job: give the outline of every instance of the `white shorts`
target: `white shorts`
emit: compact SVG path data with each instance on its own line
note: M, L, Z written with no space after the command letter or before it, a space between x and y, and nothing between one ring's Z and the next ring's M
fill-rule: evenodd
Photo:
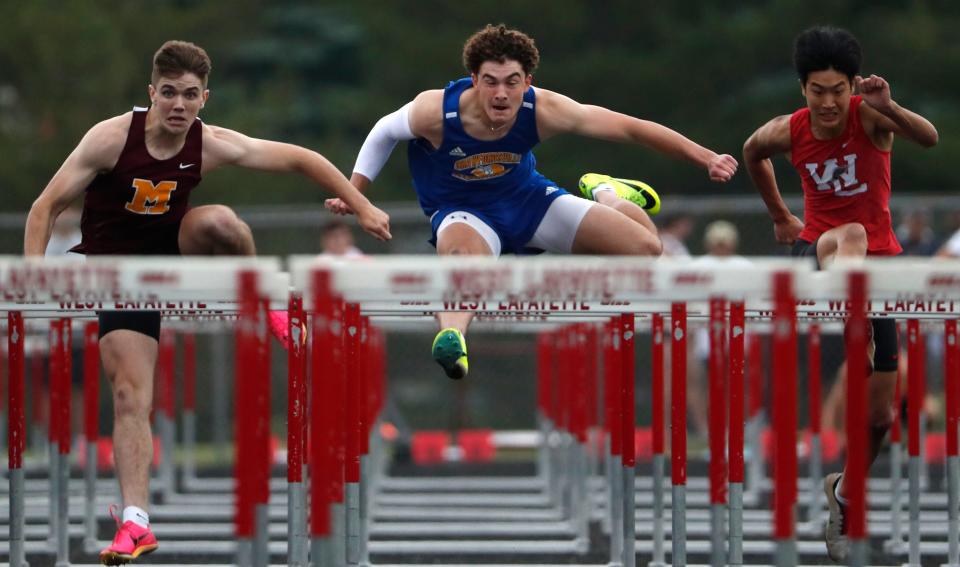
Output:
M584 217L595 204L593 201L566 194L558 197L551 203L530 241L526 244L526 248L532 248L558 254L567 254L571 253L575 236ZM437 230L438 239L444 229L454 223L464 223L471 227L484 239L494 256L501 255L502 246L495 230L474 214L463 211L455 211L448 214L441 222Z

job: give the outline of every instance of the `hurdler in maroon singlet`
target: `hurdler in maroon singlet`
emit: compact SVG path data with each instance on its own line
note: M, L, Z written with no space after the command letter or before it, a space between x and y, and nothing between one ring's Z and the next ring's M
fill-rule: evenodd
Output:
M801 178L804 195L804 227L798 238L814 243L824 231L848 223L860 223L865 227L868 239L868 255L895 255L903 251L893 231L889 203L891 191L890 152L878 149L863 129L859 112L862 96L853 96L850 103L846 128L839 137L829 140L816 140L811 130L809 108L800 109L791 115L791 161Z
M150 155L145 144L145 124L147 109L135 108L124 148L113 171L98 175L86 189L81 224L82 242L70 251L91 255L179 255L178 236L181 220L189 209L188 203L191 190L201 181L202 137L202 123L198 118L190 127L183 147L177 155L165 160L157 160Z

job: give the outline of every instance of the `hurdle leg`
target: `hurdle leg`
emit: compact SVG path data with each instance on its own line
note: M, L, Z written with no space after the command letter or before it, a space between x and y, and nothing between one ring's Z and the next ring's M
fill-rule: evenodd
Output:
M332 539L333 545L334 565L345 565L347 562L347 509L344 503L336 503L332 506L333 524L333 532Z
M671 309L671 337L672 341L671 358L671 388L672 458L671 469L672 481L671 498L672 521L671 542L672 546L671 563L675 565L686 565L686 406L687 312L685 303L673 303Z
M653 455L653 481L654 485L653 494L653 551L652 560L649 564L650 567L665 567L664 530L664 464L665 456L661 453Z
M10 508L9 513L9 562L12 567L26 567L24 544L24 523L25 519L24 498L24 472L22 466L22 456L25 443L24 434L25 430L24 337L23 320L20 312L9 312L8 317L8 414L8 475Z
M66 567L70 565L69 558L69 453L60 453L58 460L58 467L55 473L58 477L58 492L56 496L58 501L57 510L58 514L57 527L57 567Z
M305 487L303 482L288 482L288 510L287 520L288 532L287 536L288 554L288 563L289 567L304 565L303 557L305 544L302 531L305 518Z
M624 536L623 555L623 567L635 567L636 561L635 553L636 538L635 515L636 510L635 493L635 469L631 466L626 466L623 470L624 474L623 483L625 496L623 500L624 504L623 525Z
M920 506L919 499L921 487L921 462L920 451L922 435L920 412L922 402L922 378L920 358L921 339L920 328L918 319L909 319L907 323L907 351L908 373L907 377L908 427L909 522L908 537L908 567L920 567Z
M910 522L909 531L909 567L920 567L920 484L921 479L920 464L920 457L916 456L910 456L908 465L909 471L909 518Z
M253 543L253 565L256 567L266 567L269 563L269 527L268 504L259 503L255 505L254 512L255 529Z
M949 510L948 517L949 532L948 541L948 563L949 567L955 567L960 566L960 533L960 521L958 521L958 506L960 506L960 471L960 457L954 455L949 457L947 461L948 473L948 506Z
M84 480L85 489L84 510L84 531L83 548L88 553L96 553L98 544L97 537L97 524L95 510L97 466L97 444L99 433L98 425L99 409L98 399L99 391L100 366L98 328L98 322L89 322L84 325L83 352L84 380L84 433L86 442Z
M232 458L228 444L228 434L233 428L229 418L228 404L230 399L227 377L230 370L229 341L230 337L226 331L213 334L211 341L211 404L212 438L218 458L223 461L227 461Z
M181 478L184 486L189 486L190 482L196 479L196 463L195 458L196 436L196 415L194 410L185 410L182 419L183 442L184 448L183 462L181 472Z
M807 520L812 530L817 532L822 523L822 515L824 494L822 488L823 471L822 462L822 441L820 433L813 433L811 437L808 470L809 484L807 498Z
M624 524L626 499L624 485L624 469L619 455L611 455L612 477L611 481L612 491L611 522L612 527L610 537L611 565L622 565L621 561L624 547L624 532L622 528Z
M612 527L612 511L614 495L613 494L613 464L611 443L609 437L605 435L603 443L604 445L604 457L603 461L604 477L605 482L604 489L606 509L606 513L602 515L601 526L604 534L610 535Z
M948 567L960 567L960 518L958 518L960 502L960 457L958 453L958 424L960 424L960 342L957 337L957 321L949 319L946 323L946 366L944 376L944 386L946 402L946 442L947 446L946 477L948 496Z
M360 490L359 483L351 482L346 484L346 511L347 565L358 565L360 561L360 512L359 508Z
M890 448L891 486L891 534L889 539L884 542L884 550L891 554L898 554L903 552L904 546L901 522L902 503L901 492L902 447L899 442L893 442Z
M549 496L553 496L550 490L552 474L550 464L550 451L548 442L551 429L549 417L544 416L542 412L538 412L537 421L540 435L539 442L537 449L537 477Z
M97 524L95 510L97 465L97 447L95 442L92 443L88 442L85 449L86 453L85 458L86 458L84 474L85 494L84 507L85 515L84 524L85 528L84 533L84 549L92 553L96 548L98 544L97 535Z
M575 447L576 470L575 495L575 513L573 517L575 534L575 546L578 553L585 554L589 551L590 541L589 532L590 510L590 495L588 487L589 471L590 470L586 444L578 443Z
M371 483L371 465L369 455L361 455L361 480L359 486L358 504L359 547L358 563L361 565L369 565L369 551L368 546L370 517L369 516L369 491Z
M665 393L664 388L664 348L663 315L654 313L651 322L651 360L652 380L651 397L652 409L653 457L652 461L653 479L653 551L649 567L665 567L664 537L665 533L664 522L664 408Z
M70 433L71 429L69 408L71 403L71 320L66 318L61 321L60 331L61 337L59 342L60 354L60 381L59 386L61 393L59 399L61 407L56 410L60 412L60 424L57 443L59 453L57 469L53 469L53 474L58 475L57 509L58 515L56 541L57 556L56 567L69 567L69 513Z
M59 472L60 455L56 443L52 441L48 445L49 474L48 483L49 490L48 499L48 525L49 527L48 540L49 545L55 546L57 542L57 536L58 530L57 525L60 516L58 508L60 500L58 496L59 492L60 477Z

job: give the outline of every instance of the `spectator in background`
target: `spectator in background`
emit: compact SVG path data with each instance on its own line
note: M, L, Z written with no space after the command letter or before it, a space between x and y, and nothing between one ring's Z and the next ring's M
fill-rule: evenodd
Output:
M364 255L362 251L356 247L353 234L349 225L338 219L334 219L327 222L321 229L321 254L333 256L355 257L359 257Z
M945 258L960 258L960 228L958 228L935 253L936 257Z
M677 214L661 215L662 223L660 231L660 237L662 245L662 256L690 258L690 253L685 243L686 239L690 236L695 224L692 216L682 213Z
M931 256L936 253L938 245L935 234L930 225L930 215L928 210L918 209L909 212L895 231L903 249L902 255Z
M709 330L705 324L695 327L693 334L693 344L688 353L688 364L687 407L697 435L703 439L708 437L708 422L707 372L710 349ZM710 223L706 228L703 241L706 254L696 259L694 263L699 266L713 267L750 265L750 261L736 254L739 242L739 232L735 225L725 220L717 220Z
M408 463L412 455L410 447L412 436L412 430L400 409L393 393L389 391L385 402L383 422L378 432L388 441L393 442L393 457L396 463ZM347 258L360 258L366 255L356 246L351 225L335 217L321 227L321 255L328 256L339 256Z

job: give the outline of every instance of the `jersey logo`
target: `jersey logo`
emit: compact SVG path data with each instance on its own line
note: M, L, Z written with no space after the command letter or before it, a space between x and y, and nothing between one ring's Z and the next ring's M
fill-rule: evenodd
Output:
M545 195L548 196L557 191L558 191L558 187L547 187L545 191Z
M162 181L156 184L146 179L135 178L132 183L135 193L131 201L125 204L125 209L137 214L148 215L157 215L166 213L169 209L169 202L171 194L177 187L177 181Z
M459 157L463 157L466 155L464 151L458 146L453 149L449 152L449 155Z
M822 166L823 171L822 175L818 173L821 164L815 163L806 163L805 166L817 187L817 191L832 191L835 195L844 197L859 194L867 191L867 184L859 182L856 175L856 154L849 154L843 157L845 164L841 166L836 159L832 158L824 162Z
M497 178L509 173L512 169L509 165L520 163L522 155L510 152L487 152L466 157L455 162L453 176L464 181L473 181Z
M185 169L191 167L196 164L192 163L186 164L180 163L179 165L179 169Z

